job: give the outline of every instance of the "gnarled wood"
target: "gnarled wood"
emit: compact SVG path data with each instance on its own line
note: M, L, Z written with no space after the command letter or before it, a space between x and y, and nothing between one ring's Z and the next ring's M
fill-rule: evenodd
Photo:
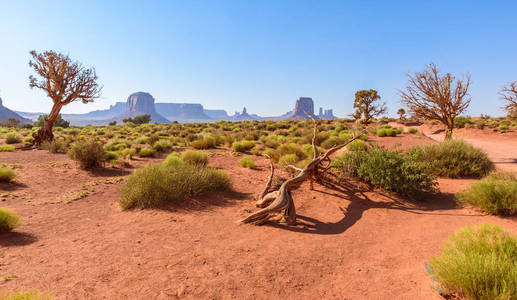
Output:
M271 173L265 188L257 202L257 206L263 208L240 220L239 223L248 223L258 225L262 224L268 221L274 214L283 213L283 220L289 225L294 225L296 222L296 214L294 202L291 193L292 189L308 179L312 180L317 178L323 172L317 172L322 166L324 171L329 168L321 163L326 162L330 163L330 155L362 136L362 132L344 143L329 149L324 153L316 156L305 168L301 169L294 166L289 166L299 172L298 175L285 181L277 191L269 191L274 173L274 167L272 161L270 160ZM315 138L318 130L314 130L313 145L315 148ZM314 124L318 123L313 119Z

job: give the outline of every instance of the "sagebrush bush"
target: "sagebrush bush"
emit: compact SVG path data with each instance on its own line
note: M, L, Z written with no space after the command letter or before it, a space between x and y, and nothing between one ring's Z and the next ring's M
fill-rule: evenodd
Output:
M15 147L11 145L0 145L0 152L13 152L15 151Z
M461 297L478 300L505 299L514 299L517 295L517 236L504 231L500 226L483 224L475 227L469 226L451 236L449 241L444 245L441 255L432 259L431 263L432 275L442 288L444 293L457 294Z
M485 152L461 140L456 139L452 139L439 143L435 143L423 146L416 147L409 150L415 158L421 161L425 161L433 164L437 176L454 178L463 177L473 177L478 178L486 175L495 168L493 163Z
M154 149L150 148L144 148L146 149L141 149L139 153L138 152L139 157L153 157L155 155L156 151Z
M214 137L208 136L210 137L204 137L200 139L194 141L189 144L193 147L193 148L201 150L206 149L211 149L216 147L217 143L216 144L216 140Z
M198 164L189 164L180 162L172 163L167 163L147 166L137 170L127 178L126 183L122 189L119 203L123 209L137 208L146 208L159 207L171 203L179 204L189 198L206 194L210 192L231 190L231 186L229 178L224 171Z
M255 146L255 142L253 141L249 141L245 140L243 141L233 142L232 145L233 150L237 152L245 152L250 150Z
M16 176L16 174L14 170L10 168L4 168L0 167L0 182L11 182Z
M239 163L242 167L247 168L253 169L257 166L256 165L252 158L248 156L243 156L239 161Z
M12 133L8 133L5 138L5 143L8 144L12 144L21 143L22 140L19 134L14 132L10 132Z
M208 156L205 152L201 151L196 151L188 150L184 152L183 152L181 156L182 161L183 161L188 164L201 165L207 165L208 161Z
M411 156L399 151L390 151L377 145L366 150L360 149L346 153L338 157L333 161L333 165L343 172L346 175L358 177L367 182L380 187L386 190L391 191L417 199L428 193L432 193L436 191L436 178L433 174L433 169L429 163L417 161Z
M67 145L64 139L62 138L55 138L50 142L46 141L42 144L42 148L52 153L66 153L67 151Z
M460 202L478 207L489 213L499 215L512 215L517 214L517 179L513 174L507 173L492 173L481 180L472 184L468 189L456 195L456 199Z
M106 153L101 143L97 141L92 138L88 139L80 140L72 144L68 152L68 156L73 160L77 161L82 169L87 169L101 166L105 160Z
M0 232L2 233L9 232L16 228L16 227L20 225L21 217L16 214L8 209L0 208Z

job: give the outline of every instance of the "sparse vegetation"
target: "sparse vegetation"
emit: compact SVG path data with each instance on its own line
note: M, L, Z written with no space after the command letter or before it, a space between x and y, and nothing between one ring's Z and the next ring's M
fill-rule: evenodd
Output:
M350 176L358 177L367 182L380 187L388 191L391 191L414 198L419 198L428 193L432 193L436 191L436 182L432 167L429 163L418 161L411 155L405 154L399 151L390 151L379 146L375 146L366 150L359 148L359 147L337 158L332 164L336 167L344 174Z
M454 139L438 143L431 144L424 146L416 147L410 150L413 156L420 161L424 161L433 164L436 175L439 176L454 178L463 177L474 177L478 178L484 176L494 169L493 163L488 157L486 153L461 140Z
M14 170L10 168L8 168L0 167L0 182L11 182L16 176L16 174Z
M179 204L183 202L188 198L203 195L210 192L219 191L229 191L231 187L230 181L227 175L224 171L211 168L201 164L189 164L173 159L176 163L165 163L147 166L141 169L136 170L133 174L129 176L121 193L121 197L119 203L123 209L160 207L166 204Z
M0 208L0 232L3 233L12 231L14 229L20 225L21 221L21 217L16 214L10 210L4 208Z
M77 161L82 169L88 169L101 166L105 160L106 154L104 149L101 143L91 138L90 139L82 140L76 142L72 144L70 149L68 152L68 156L73 160Z
M479 207L489 213L499 215L512 215L517 214L517 178L512 173L492 173L481 180L472 184L468 189L456 195L456 198L462 203Z
M183 161L188 164L199 165L207 165L208 163L208 156L205 152L201 151L193 151L189 150L184 152L181 157L182 161Z
M30 292L17 292L5 295L0 295L0 300L52 300L53 298L50 294L46 293L41 293L38 291L32 291Z
M456 294L461 297L478 300L501 299L514 299L517 294L517 236L504 231L500 226L485 224L474 227L470 226L452 235L450 239L445 245L440 256L433 258L431 263L432 275L439 283L443 294Z
M239 161L239 163L242 167L247 168L253 169L257 166L256 165L252 158L248 156L243 156Z

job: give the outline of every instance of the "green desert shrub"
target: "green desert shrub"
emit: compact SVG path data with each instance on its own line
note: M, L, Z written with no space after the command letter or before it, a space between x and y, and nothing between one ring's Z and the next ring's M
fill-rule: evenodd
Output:
M5 143L8 144L12 144L21 143L22 141L22 140L19 134L12 132L10 133L8 133L5 138Z
M146 208L159 207L169 203L180 204L189 198L198 196L217 191L227 191L231 190L231 186L229 178L224 171L197 164L180 163L165 163L147 166L137 170L127 178L126 183L122 189L119 203L123 209L138 208Z
M333 166L336 167L346 175L357 177L367 182L384 189L414 198L419 198L425 194L436 192L436 178L433 174L432 166L428 163L415 160L413 156L397 151L390 151L377 145L366 150L351 151L343 155L336 158L333 162Z
M245 152L250 150L255 146L255 142L253 141L249 141L245 140L243 141L233 142L232 145L233 150L237 152Z
M88 139L80 140L72 144L68 152L68 156L73 160L77 161L82 169L87 169L101 166L105 160L106 153L101 143L97 141L92 138Z
M164 140L160 140L156 142L155 142L153 146L153 149L158 152L169 152L172 150L173 146L171 142Z
M13 152L15 151L15 147L11 145L0 145L0 152Z
M433 164L437 176L454 178L463 177L473 177L477 178L485 176L494 169L493 163L485 152L464 141L455 139L452 139L447 141L416 147L409 150L418 160L428 162Z
M211 149L216 147L216 140L214 137L208 136L209 137L204 137L200 139L194 141L189 144L193 147L193 148L201 150L204 149Z
M144 148L146 149L141 149L138 154L140 158L141 157L153 157L156 152L157 151L151 148Z
M205 152L201 151L196 151L188 150L184 152L183 152L181 156L182 161L183 161L188 164L199 165L207 165L208 163L208 156Z
M0 300L51 300L53 299L51 295L47 293L41 293L37 291L33 291L31 292L16 292L4 295L0 294Z
M295 154L286 154L282 156L281 156L279 160L279 163L284 166L289 165L295 165L299 160L298 156Z
M21 221L21 217L9 210L4 208L0 208L0 232L2 233L9 232L16 228L16 227L20 225Z
M1 168L0 166L0 182L11 182L16 176L16 174L14 170L10 168Z
M441 255L432 259L431 264L431 274L441 287L443 294L455 294L463 298L481 300L502 299L514 299L517 295L517 236L504 231L501 227L489 224L483 224L475 227L469 226L451 236L449 241L444 245Z
M381 128L377 130L376 135L379 137L384 137L388 136L391 137L396 136L398 131L396 129L390 128Z
M457 200L462 203L479 207L489 213L499 215L512 215L517 214L517 179L513 174L507 173L492 173L481 180L472 184L468 189L456 195Z
M46 141L42 144L42 148L52 153L66 153L67 151L67 145L64 139L65 138L56 138L51 141Z
M252 158L248 156L243 156L239 161L239 163L242 167L247 168L253 169L257 166L256 165Z

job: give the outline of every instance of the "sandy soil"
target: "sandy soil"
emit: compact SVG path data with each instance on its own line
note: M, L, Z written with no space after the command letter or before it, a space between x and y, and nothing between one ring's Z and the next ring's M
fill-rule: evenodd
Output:
M294 192L299 222L298 226L288 227L272 223L259 227L236 224L236 220L255 209L253 195L260 191L267 178L266 160L257 157L258 170L241 169L235 158L225 150L215 150L209 164L228 170L236 192L197 199L197 204L185 209L179 209L121 211L116 202L122 183L119 179L128 174L132 169L105 169L91 173L79 170L63 155L50 154L43 151L0 153L0 162L20 164L18 184L0 186L0 191L11 193L1 205L23 215L24 223L12 233L0 235L0 276L14 275L18 278L0 282L0 293L16 290L38 290L51 293L58 299L385 299L441 299L433 288L424 264L438 254L443 243L451 233L467 225L491 222L517 233L517 220L486 215L468 208L457 208L452 200L452 194L468 186L473 180L440 180L442 194L423 203L410 203L355 182L344 183L340 188L317 186L312 192L305 185ZM377 142L392 145L404 144L404 138L391 138ZM75 199L84 189L88 191L87 197ZM157 160L136 160L136 166ZM418 142L412 138L405 138L409 143Z

